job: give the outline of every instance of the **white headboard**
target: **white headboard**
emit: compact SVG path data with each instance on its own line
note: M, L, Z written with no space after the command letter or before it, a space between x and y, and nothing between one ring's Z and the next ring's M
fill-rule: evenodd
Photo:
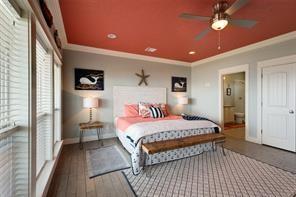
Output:
M113 89L113 115L114 117L123 116L124 114L124 105L127 104L136 104L140 102L159 103L166 103L166 88L143 87L136 87L118 86L114 86Z

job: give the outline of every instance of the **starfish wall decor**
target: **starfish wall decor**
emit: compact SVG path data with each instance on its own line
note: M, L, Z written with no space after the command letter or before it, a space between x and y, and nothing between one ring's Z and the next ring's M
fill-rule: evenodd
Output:
M138 85L141 86L142 82L143 83L147 86L148 85L147 80L147 78L151 75L145 75L143 68L141 71L141 74L135 73L136 75L137 76L141 78L141 79Z

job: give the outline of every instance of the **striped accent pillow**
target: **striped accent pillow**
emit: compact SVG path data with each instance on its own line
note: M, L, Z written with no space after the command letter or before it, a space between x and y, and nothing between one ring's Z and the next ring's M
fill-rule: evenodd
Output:
M150 116L153 118L164 118L165 116L163 112L160 107L154 107L152 106L149 108L150 112Z

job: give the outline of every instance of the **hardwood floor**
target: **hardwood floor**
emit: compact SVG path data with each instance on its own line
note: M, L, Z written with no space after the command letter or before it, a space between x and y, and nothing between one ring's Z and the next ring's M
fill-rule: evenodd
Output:
M229 137L236 138L234 139L244 140L245 138L245 128L243 127L241 128L234 128L226 130L224 130L224 134Z
M97 141L84 143L84 149L80 151L78 144L66 145L64 146L51 184L49 189L48 196L65 196L82 197L86 196L91 197L97 196L98 197L115 197L134 196L134 195L127 182L121 173L122 172L116 172L108 174L91 179L88 178L85 156L85 150L98 147L99 145ZM270 147L252 143L230 137L227 137L225 147L229 149L277 167L296 173L296 154L294 153ZM108 140L104 140L104 146L116 143L119 144L118 139L110 139Z
M96 196L101 197L115 197L119 196L122 197L127 196L129 197L134 195L128 184L123 176L121 172L117 172L111 173L91 179L89 179L87 173L87 169L85 157L85 149L95 148L99 146L95 140L94 142L89 142L84 144L83 150L80 150L78 144L66 145L63 148L60 159L57 166L53 179L48 192L48 197L55 196L62 196L85 197L83 196L94 197ZM104 146L115 143L119 143L114 139L109 140L104 140Z

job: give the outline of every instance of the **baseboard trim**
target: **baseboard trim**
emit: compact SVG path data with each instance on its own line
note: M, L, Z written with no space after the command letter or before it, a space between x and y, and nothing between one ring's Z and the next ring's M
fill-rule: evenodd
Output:
M253 142L254 143L261 144L260 140L257 138L250 137L246 137L246 141Z
M63 139L64 141L64 145L79 143L79 137L74 137L76 138L67 138ZM94 141L98 140L97 135L93 135L91 136L87 136L83 137L83 140L81 141L85 142ZM109 133L102 135L101 139L105 139L114 138L116 137L116 134L114 133Z

